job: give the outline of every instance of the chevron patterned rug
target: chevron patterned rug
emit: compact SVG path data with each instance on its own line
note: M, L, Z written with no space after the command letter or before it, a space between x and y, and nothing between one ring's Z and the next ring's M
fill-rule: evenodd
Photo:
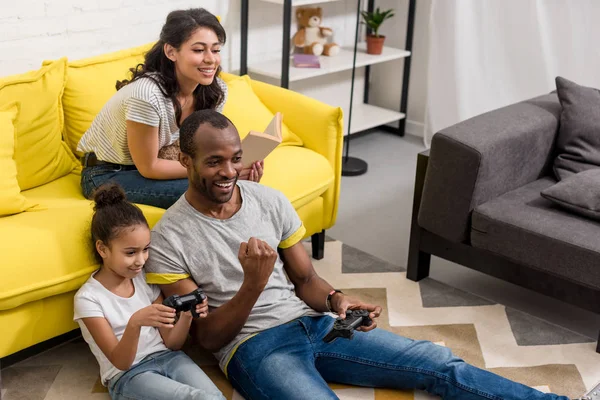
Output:
M326 242L325 259L314 262L315 268L322 277L348 294L358 296L371 303L380 304L384 309L378 327L415 339L424 339L451 348L456 355L479 367L539 389L576 397L582 394L600 380L600 354L595 353L595 341L558 326L429 279L416 283L405 279L405 269L385 262L361 251L331 239ZM77 339L1 371L0 400L27 400L109 399L106 389L100 384L97 364L83 339ZM382 400L435 399L422 392L385 390L330 384L341 400ZM187 347L186 352L195 360L219 387L228 399L242 400L241 396L232 389L212 356Z

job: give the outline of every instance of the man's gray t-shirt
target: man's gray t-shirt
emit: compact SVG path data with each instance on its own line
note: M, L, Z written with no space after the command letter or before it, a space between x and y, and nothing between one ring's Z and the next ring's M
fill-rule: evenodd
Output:
M191 277L207 296L209 308L217 308L232 299L242 285L244 274L238 256L240 244L254 237L267 242L271 248L287 248L299 242L304 237L305 229L294 208L282 193L264 185L246 181L238 181L242 202L240 210L229 219L221 220L206 216L192 207L183 195L175 204L168 209L152 231L149 259L145 266L148 283L165 284ZM323 315L311 308L295 294L294 287L285 273L282 260L278 257L269 281L254 306L242 330L232 341L215 354L224 373L233 352L242 341L263 330L280 325L305 315Z

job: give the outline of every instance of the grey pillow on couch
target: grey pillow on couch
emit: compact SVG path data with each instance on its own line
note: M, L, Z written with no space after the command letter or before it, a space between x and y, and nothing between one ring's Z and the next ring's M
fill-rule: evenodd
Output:
M600 169L593 169L575 174L542 191L541 196L549 200L570 211L596 220L600 220Z
M554 173L559 181L579 172L594 168L600 168L600 91L596 89L582 86L561 77L556 77L557 92L562 108L559 131L556 144L558 156L554 161Z

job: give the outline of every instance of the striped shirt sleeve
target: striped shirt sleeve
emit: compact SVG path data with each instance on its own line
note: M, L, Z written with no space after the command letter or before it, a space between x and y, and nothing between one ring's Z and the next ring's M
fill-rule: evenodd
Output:
M221 78L217 78L219 85L223 92L223 97L221 101L216 107L216 111L222 114L224 106L227 100L228 94L228 89L227 85Z
M125 108L126 120L135 122L155 127L159 127L160 123L160 117L156 107L153 106L149 101L133 97L130 97L126 102Z

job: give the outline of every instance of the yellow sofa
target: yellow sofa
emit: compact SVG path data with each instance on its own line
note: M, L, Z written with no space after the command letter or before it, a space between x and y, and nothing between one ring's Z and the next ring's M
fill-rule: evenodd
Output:
M141 61L149 45L73 62L63 59L45 62L40 70L0 79L0 359L34 345L74 330L72 301L74 293L97 267L92 256L88 230L92 212L91 202L82 197L79 184L81 166L74 147L101 107L115 91L115 80L126 77L128 68ZM329 106L294 92L234 75L222 74L229 87L229 96L224 112L236 125L242 136L250 129L264 130L274 112L282 111L286 128L284 142L265 161L265 171L262 183L280 190L290 199L304 223L307 236L321 234L335 223L339 195L342 145L342 109ZM141 207L152 226L165 210L147 206Z

